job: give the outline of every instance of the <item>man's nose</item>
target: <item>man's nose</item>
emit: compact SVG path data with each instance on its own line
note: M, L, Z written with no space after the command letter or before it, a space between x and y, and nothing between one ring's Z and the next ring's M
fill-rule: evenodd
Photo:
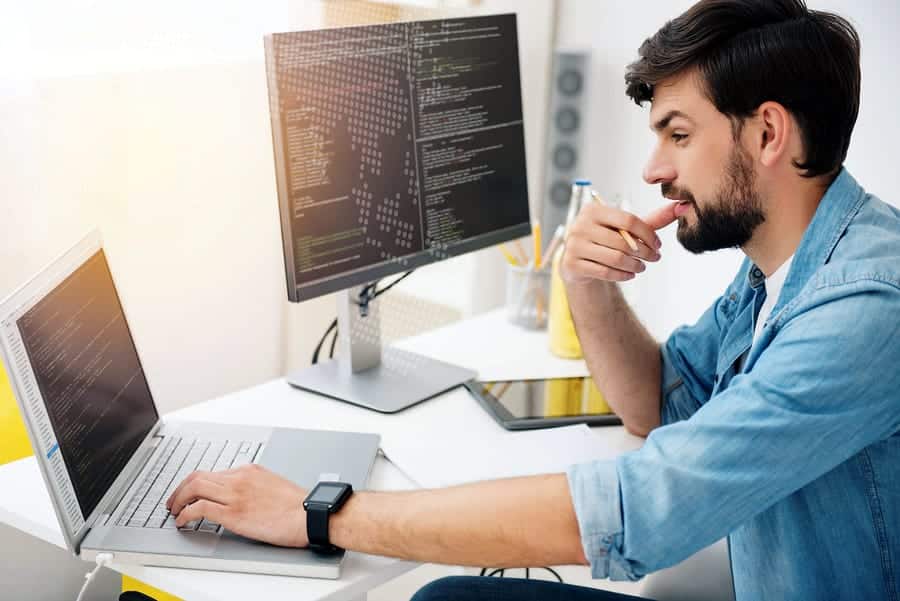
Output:
M673 165L662 156L657 149L650 158L645 166L643 173L643 179L649 184L661 184L674 181L676 178L676 171Z

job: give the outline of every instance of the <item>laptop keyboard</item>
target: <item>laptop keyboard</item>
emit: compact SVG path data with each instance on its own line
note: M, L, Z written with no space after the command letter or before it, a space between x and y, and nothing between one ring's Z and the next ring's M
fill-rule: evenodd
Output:
M260 443L247 441L212 441L189 438L168 437L164 443L164 447L144 481L140 484L116 523L120 526L143 528L159 528L176 529L175 519L166 508L166 501L180 483L193 471L223 471L252 463L260 447ZM216 533L220 531L220 524L203 519L190 522L180 529Z

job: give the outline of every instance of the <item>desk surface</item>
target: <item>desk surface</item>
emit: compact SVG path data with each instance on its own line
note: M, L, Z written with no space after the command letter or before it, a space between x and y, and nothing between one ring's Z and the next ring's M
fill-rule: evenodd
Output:
M428 440L423 428L433 427L433 415L452 415L454 405L462 401L472 402L460 388L398 414L384 415L294 389L281 378L261 385L189 407L171 414L166 419L190 420L332 430L379 432L383 438L402 435L412 429L423 433L422 440ZM415 567L415 563L354 553L347 555L340 580L328 580L212 572L113 564L114 569L190 601L244 601L255 597L264 589L268 599L317 600L348 599L361 596L371 589ZM546 365L546 338L541 333L524 331L507 325L501 312L493 312L460 324L440 329L404 342L402 346L445 361L464 354L467 367L489 366L491 378L514 377L503 370L503 362L498 359L498 348L516 348L517 363L541 367L537 375L582 375L583 361L565 362L554 371ZM34 457L0 467L0 490L16 492L0 498L0 521L61 547L65 545ZM414 488L415 484L382 456L376 460L369 487L378 490L396 490ZM640 440L625 433L622 427L602 429L604 437L612 447L625 451L636 447ZM486 413L479 418L492 420Z
M538 379L588 376L589 372L584 361L562 359L550 353L546 330L527 330L511 323L507 319L505 309L501 308L396 343L396 347L474 370L482 381L496 381L520 379Z

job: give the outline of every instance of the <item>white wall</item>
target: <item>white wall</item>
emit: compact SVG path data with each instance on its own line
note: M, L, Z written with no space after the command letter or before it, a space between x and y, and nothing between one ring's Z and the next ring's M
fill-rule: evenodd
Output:
M107 243L108 254L158 404L163 412L280 375L285 295L261 35L267 32L319 26L321 19L319 2L255 3L231 0L214 4L169 0L142 7L105 0L69 3L45 1L5 5L0 30L0 179L4 183L0 211L4 232L0 246L0 296L4 296L92 227L100 227Z
M637 214L644 214L660 204L659 186L648 187L640 177L654 140L648 128L647 107L640 109L624 95L624 67L637 57L638 46L667 20L676 16L694 3L688 0L644 0L638 3L583 0L561 0L557 35L560 43L592 48L591 111L588 117L588 144L585 150L591 178L605 195L624 194ZM835 11L853 20L862 38L862 95L860 115L846 165L865 187L895 205L900 198L895 191L900 189L900 171L894 167L890 145L900 134L900 121L895 100L900 92L900 78L895 63L900 47L894 34L900 27L900 9L896 3L873 0L809 0L809 8ZM690 255L676 242L673 225L661 234L663 260L625 287L638 314L655 336L662 339L680 324L694 322L731 280L743 256L739 251L726 251L698 256Z

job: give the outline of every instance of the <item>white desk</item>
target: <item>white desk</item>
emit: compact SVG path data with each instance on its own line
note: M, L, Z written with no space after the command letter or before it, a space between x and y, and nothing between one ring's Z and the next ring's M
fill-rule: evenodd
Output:
M377 432L386 438L430 422L435 414L452 415L458 403L475 403L462 389L456 389L396 415L384 415L291 388L282 378L255 387L183 409L170 415L176 419L304 428ZM111 568L190 601L243 601L259 597L260 591L265 591L266 600L290 599L294 601L342 600L363 597L367 591L416 567L417 563L351 553L347 556L340 580L329 580L197 571L114 564ZM534 377L583 375L587 373L583 361L562 361L551 356L546 350L546 334L523 331L506 323L504 313L497 311L404 341L403 348L477 369L483 364L482 378L504 377L503 356L522 367L533 368ZM28 458L0 468L0 521L63 548L65 544L35 460ZM370 489L391 490L414 488L414 484L386 459L378 457L370 481ZM641 439L627 435L622 427L600 429L610 445L624 452L640 445ZM492 420L486 413L477 419Z

